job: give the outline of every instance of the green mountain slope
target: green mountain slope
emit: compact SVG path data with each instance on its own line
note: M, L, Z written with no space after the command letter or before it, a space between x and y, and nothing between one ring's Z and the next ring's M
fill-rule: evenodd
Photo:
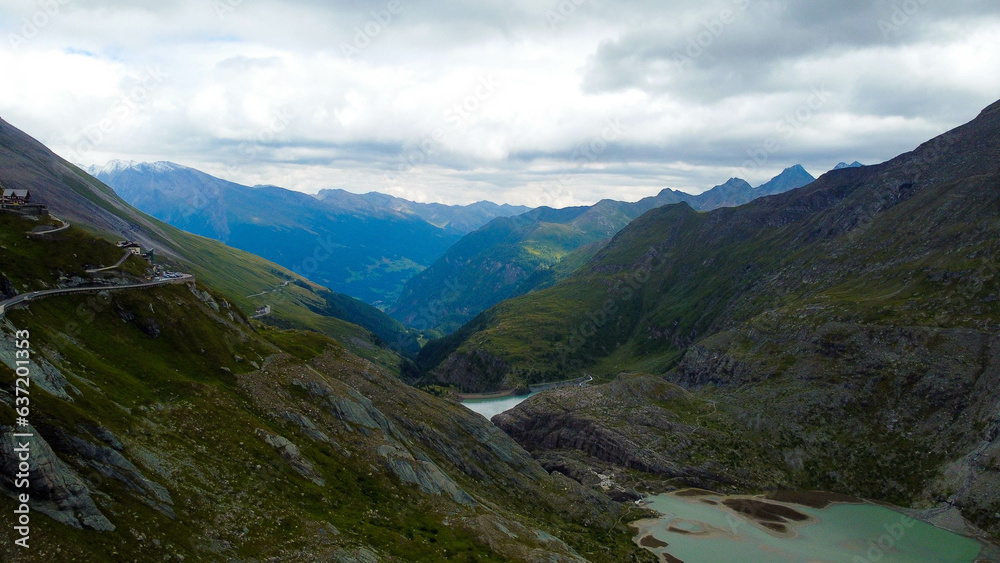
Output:
M502 301L550 285L572 271L571 266L578 265L594 254L601 245L642 213L659 206L685 201L700 209L740 205L757 198L794 189L814 180L801 166L793 166L763 186L753 188L743 180L735 179L696 196L672 190L663 190L660 194L634 203L604 200L592 206L556 210L541 208L515 217L498 219L463 238L430 267L407 282L399 301L389 312L407 325L432 335L449 334L481 312Z
M336 292L348 294L375 305L394 302L403 283L438 258L461 236L431 224L414 214L402 212L388 205L339 205L332 197L324 200L305 194L272 186L248 187L220 179L194 169L168 162L140 163L113 161L103 168L90 170L96 177L110 186L126 201L138 209L185 231L211 238L270 260Z
M155 250L158 258L195 274L198 278L224 294L245 313L252 313L257 306L271 305L273 313L264 319L277 325L318 330L344 342L357 352L384 363L398 363L391 353L373 346L373 342L395 343L410 342L404 327L375 308L334 293L260 257L175 228L140 212L126 203L108 187L73 165L60 158L32 138L0 119L0 182L9 187L30 189L35 200L48 204L54 215L109 239L130 239ZM416 346L396 346L405 354L415 353Z
M45 298L7 311L0 323L0 434L5 444L14 444L13 434L28 432L30 499L28 549L13 544L23 536L12 530L0 536L0 559L7 561L363 561L367 562L466 561L652 561L633 544L625 523L643 512L616 503L558 474L550 475L509 438L480 417L453 402L424 394L399 382L391 373L354 355L338 343L318 333L256 326L212 287L193 282L165 287ZM55 237L25 238L38 223L0 213L0 291L45 288L86 274L86 267L113 258L119 249L75 227ZM10 446L0 449L0 511L9 515L19 508L18 459ZM15 392L18 350L30 350L30 395ZM106 280L114 285L139 278L137 262ZM14 426L18 416L30 419L30 426Z
M737 207L699 213L683 203L651 210L628 226L582 268L552 288L505 302L485 312L452 337L426 345L419 358L433 380L472 390L487 390L590 373L612 385L541 396L496 419L502 427L552 467L611 465L640 472L633 477L700 482L704 486L752 491L775 487L818 488L936 509L942 518L956 510L996 536L1000 528L1000 317L1000 109L998 102L970 122L884 164L833 171L804 188Z

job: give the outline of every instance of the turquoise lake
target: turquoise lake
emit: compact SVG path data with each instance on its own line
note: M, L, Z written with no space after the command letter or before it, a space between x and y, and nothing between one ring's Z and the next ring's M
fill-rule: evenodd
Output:
M650 497L648 506L663 516L633 523L637 543L672 563L761 562L931 563L971 563L987 551L987 546L980 542L913 519L887 507L870 503L835 503L819 508L755 497L729 497L713 494L696 494L692 496L666 494Z

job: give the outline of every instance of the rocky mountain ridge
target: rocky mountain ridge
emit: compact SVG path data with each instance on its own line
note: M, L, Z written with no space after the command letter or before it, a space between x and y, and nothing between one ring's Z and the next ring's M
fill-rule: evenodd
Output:
M479 391L590 374L610 383L591 389L570 388L537 396L493 420L547 466L574 475L615 472L623 482L659 489L686 484L739 491L790 488L827 490L924 509L933 515L959 514L995 538L1000 534L1000 380L1000 101L971 121L881 165L832 170L807 187L738 207L698 213L684 203L654 209L633 222L578 271L551 289L502 303L478 317L451 338L428 344L420 354L431 380Z
M515 217L497 219L460 240L429 268L413 277L404 287L400 299L389 312L405 324L430 335L445 335L457 329L481 312L504 300L551 286L574 271L631 221L650 209L683 201L701 210L740 205L757 198L798 188L812 181L813 177L797 164L756 189L736 177L697 196L665 188L658 195L635 202L603 200L594 205L560 209L540 208Z

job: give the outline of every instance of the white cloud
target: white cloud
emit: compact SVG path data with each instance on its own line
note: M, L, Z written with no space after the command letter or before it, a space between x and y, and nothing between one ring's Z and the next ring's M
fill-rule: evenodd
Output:
M947 9L928 2L902 20L889 0L815 4L795 1L642 2L610 3L586 0L554 21L560 2L391 2L147 1L54 0L60 9L49 16L36 4L0 0L0 28L14 44L0 50L5 79L0 92L0 115L70 159L98 165L111 158L177 161L245 184L266 183L311 192L335 186L358 192L375 190L417 199L464 203L482 199L513 203L561 205L591 203L605 197L634 200L669 187L699 192L740 173L755 185L797 162L817 175L841 160L883 161L975 116L1000 91L1000 18L988 1L970 1ZM771 138L779 145L751 168L744 165ZM829 94L823 102L807 108L816 87ZM617 124L613 138L601 139L609 122ZM344 45L358 49L345 58Z

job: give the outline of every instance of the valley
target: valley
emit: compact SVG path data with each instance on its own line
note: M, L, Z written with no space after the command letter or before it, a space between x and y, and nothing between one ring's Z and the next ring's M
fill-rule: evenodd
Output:
M19 304L0 318L0 383L5 441L12 440L14 405L13 333L30 328L33 362L30 448L34 459L30 557L17 552L17 560L145 560L153 558L215 560L252 557L331 558L335 560L438 560L475 555L478 560L576 559L578 550L593 560L643 560L616 519L628 512L561 477L548 475L521 449L480 416L402 384L387 370L350 353L344 346L320 333L261 326L201 282L189 277L145 285L141 290L107 291L91 297L53 287L60 294ZM23 297L37 295L26 290L85 275L89 264L110 263L119 249L75 227L47 239L25 238L35 222L0 214L0 251L6 288ZM16 460L4 449L0 487L11 492ZM117 285L143 272L137 258L114 279ZM6 535L0 552L12 556L17 548ZM16 507L11 498L0 495L0 507L8 513ZM39 253L50 256L45 262L22 259ZM536 500L529 504L516 500L525 495Z
M243 2L40 1L5 3L0 16L10 48L0 54L0 563L1000 563L1000 73L1000 14L995 0L839 2L721 0L717 2L403 2Z
M25 560L129 560L538 561L694 561L755 556L747 543L792 559L872 557L871 543L890 537L884 560L1000 561L1000 288L1000 101L975 119L880 165L839 167L814 180L797 166L757 189L735 179L696 198L669 191L633 204L607 200L590 207L520 211L513 206L421 207L405 200L331 192L314 197L273 188L225 187L244 208L278 205L250 198L289 198L319 221L366 226L411 244L418 231L388 232L404 223L451 243L400 291L413 308L384 311L267 259L182 230L137 211L108 188L5 122L0 122L0 182L26 187L64 220L43 214L0 213L0 432L9 443L26 429L33 454L32 541L41 546ZM18 404L18 335L31 333L31 421ZM3 450L0 509L14 511L18 458ZM210 184L221 182L196 171L163 164L122 166L132 173L180 174ZM292 212L279 229L316 234ZM366 209L367 219L340 220L346 209ZM368 236L344 231L335 240L347 242ZM365 280L352 270L336 274L349 282ZM0 540L0 551L15 553L11 540Z

